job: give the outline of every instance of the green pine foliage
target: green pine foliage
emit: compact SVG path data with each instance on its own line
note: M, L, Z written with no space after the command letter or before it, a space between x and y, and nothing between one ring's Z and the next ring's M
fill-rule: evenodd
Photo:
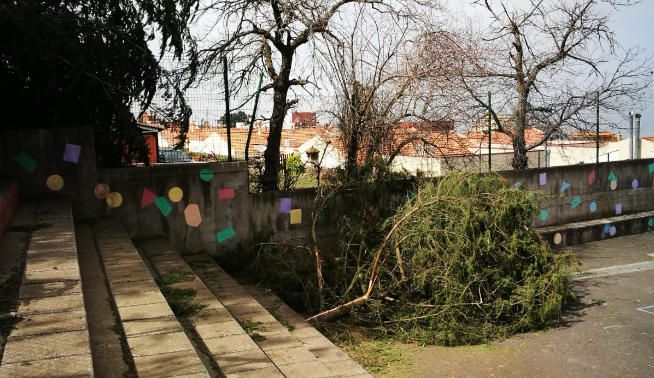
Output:
M520 332L547 327L561 318L565 303L574 298L570 283L569 271L574 265L574 257L568 252L554 252L540 238L538 234L530 225L535 209L532 196L528 192L508 186L499 176L464 173L453 173L434 183L430 181L420 188L415 198L404 205L388 223L392 224L411 212L408 220L400 224L393 241L401 250L401 260L395 262L396 267L403 265L407 281L391 292L399 299L393 305L380 311L387 324L392 324L396 333L404 337L430 343L449 345L478 343ZM387 276L398 274L394 270L387 272Z

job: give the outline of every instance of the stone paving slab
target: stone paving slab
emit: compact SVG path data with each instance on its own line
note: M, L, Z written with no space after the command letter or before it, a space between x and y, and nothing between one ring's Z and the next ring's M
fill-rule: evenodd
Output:
M268 367L270 368L265 368L253 370L241 371L233 373L226 374L226 377L231 378L262 378L285 377L276 367Z
M131 306L151 304L166 303L166 301L164 297L159 290L150 290L152 291L147 291L119 294L114 295L114 299L117 307L126 307Z
M235 352L214 356L223 373L227 374L254 370L271 369L281 376L279 371L271 361L269 357L259 349Z
M84 306L82 294L73 294L71 295L63 295L51 297L27 299L20 299L18 302L18 308L17 313L21 315L29 314L42 313L68 312L73 311L84 311Z
M217 338L234 335L242 334L243 330L239 324L235 321L225 321L225 322L202 324L195 325L196 330L199 335L209 335L208 339L209 338Z
M114 295L138 292L144 292L154 290L158 290L158 287L151 276L146 279L137 281L117 282L110 282L111 291Z
M77 267L73 269L67 269L63 270L59 269L44 270L38 271L26 270L24 274L23 281L24 284L29 284L45 282L68 281L80 281L80 275L79 270Z
M335 375L328 370L321 362L313 360L315 361L297 363L293 364L278 366L278 367L283 374L288 377L319 378L326 377L332 377Z
M143 335L149 335L182 331L182 328L174 316L169 316L167 317L161 317L145 319L139 319L123 322L122 324L125 334L127 337Z
M90 354L88 335L88 331L73 331L69 332L63 332L12 339L6 345L2 363L15 363L37 361L50 358Z
M71 331L87 330L86 315L84 311L72 311L67 312L44 314L39 314L25 315L19 323L14 328L10 335L10 339L42 334Z
M75 248L70 248L71 249L49 250L45 249L41 250L28 250L26 256L26 262L43 261L49 261L53 259L60 259L77 258L77 252Z
M117 265L120 266L124 266L132 264L137 264L142 263L142 261L139 256L130 255L129 256L119 257L108 257L104 259L105 264L105 267L113 266Z
M221 337L203 339L204 343L211 354L213 356L229 353L246 351L257 350L261 350L247 333L241 333L243 334L232 335Z
M235 321L231 314L225 308L219 309L214 309L207 311L203 311L195 315L187 317L187 319L190 323L196 327L199 325L204 325L216 323L220 323L232 321L235 322Z
M175 352L158 354L147 356L139 356L134 358L134 362L137 373L139 377L169 377L192 374L204 377L206 374L204 367L195 363L194 358L197 358L194 351L177 351Z
M285 349L270 350L266 352L269 357L274 360L278 366L281 366L306 362L315 361L315 356L309 351L302 347L294 347L284 350Z
M62 281L58 282L50 282L30 284L22 284L19 291L19 299L41 298L58 296L62 295L81 294L81 281Z
M78 269L78 263L77 259L73 257L69 257L61 258L54 257L47 260L36 260L32 261L28 258L26 261L26 271L34 272L52 270L59 270Z
M107 271L107 276L109 280L113 283L131 282L148 280L152 278L151 274L146 270L128 271Z
M147 267L141 260L130 262L125 261L122 259L120 263L110 264L105 265L105 271L108 273L112 273L116 274L127 271L133 272L136 271L148 271Z
M156 355L158 354L185 351L192 351L194 349L184 331L179 332L166 333L160 334L136 336L128 338L128 343L131 354L135 357Z
M123 322L133 320L175 316L166 302L162 303L158 303L141 305L123 307L119 308L120 317Z
M91 354L84 354L86 355L71 356L47 359L36 361L16 363L3 363L0 367L0 376L5 377L49 377L54 378L85 377L93 377Z

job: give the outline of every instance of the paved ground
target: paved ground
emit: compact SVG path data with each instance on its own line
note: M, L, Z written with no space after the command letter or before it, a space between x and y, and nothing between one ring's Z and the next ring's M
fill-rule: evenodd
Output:
M550 377L654 377L654 269L610 276L596 277L576 282L575 286L581 299L581 305L567 315L565 324L549 331L519 335L504 341L483 346L456 348L403 346L404 350L413 357L422 376L426 377L443 376L469 377L476 376L521 377L525 376ZM583 270L594 269L654 260L654 232L579 245L573 249L581 260Z

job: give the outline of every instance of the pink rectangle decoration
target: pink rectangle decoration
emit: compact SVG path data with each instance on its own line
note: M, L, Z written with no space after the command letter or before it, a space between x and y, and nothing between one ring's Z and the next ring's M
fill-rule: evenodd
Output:
M218 196L220 200L222 200L233 199L235 196L235 190L232 188L228 188L224 189L220 189L218 192Z

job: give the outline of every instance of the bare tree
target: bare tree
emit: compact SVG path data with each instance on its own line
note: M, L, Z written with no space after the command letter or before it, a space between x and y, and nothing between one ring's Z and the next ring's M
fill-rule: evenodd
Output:
M217 62L224 57L228 58L240 84L248 83L253 72L259 67L263 67L270 82L262 87L263 90L273 89L273 105L266 150L264 155L265 165L262 187L264 191L276 190L278 181L279 151L282 127L287 110L296 103L298 99L289 99L289 89L295 86L304 86L310 83L308 75L304 77L298 76L294 69L299 54L312 55L308 48L316 39L334 34L329 24L347 8L351 8L357 4L372 6L379 12L394 12L401 15L405 8L401 3L388 3L383 0L228 0L224 1L213 1L202 10L201 14L216 20L212 29L212 33L223 33L219 39L198 50L198 63L195 67L197 73L202 74L214 69Z
M392 17L365 17L366 9L360 8L358 13L350 20L351 24L335 33L321 51L323 70L333 74L327 76L331 89L329 93L332 103L327 111L338 126L346 154L345 171L348 177L356 177L359 165L369 165L375 157L382 157L388 166L406 144L425 138L413 133L398 132L399 123L405 119L417 120L424 125L437 124L432 120L444 118L431 105L429 96L425 96L425 87L420 85L430 71L415 62L415 46L411 37L420 35L426 25L423 20L415 17L398 18Z
M478 0L474 3L487 12L492 20L490 26L481 32L482 38L472 33L435 32L424 36L422 59L430 64L443 59L441 51L449 51L450 66L448 76L437 75L437 82L449 84L444 87L451 98L477 109L477 115L489 108L486 92L493 92L492 117L497 129L511 136L514 152L512 165L515 170L527 168L527 151L539 146L552 136L564 132L566 128L587 130L595 123L594 108L599 105L606 110L626 112L632 104L642 101L651 82L649 62L642 60L637 50L621 51L610 28L608 14L611 9L635 4L633 1L609 0L531 0L524 2L524 6L510 6L508 1ZM530 126L543 130L543 138L530 144L526 143L525 132ZM504 111L512 115L508 118L498 116Z

